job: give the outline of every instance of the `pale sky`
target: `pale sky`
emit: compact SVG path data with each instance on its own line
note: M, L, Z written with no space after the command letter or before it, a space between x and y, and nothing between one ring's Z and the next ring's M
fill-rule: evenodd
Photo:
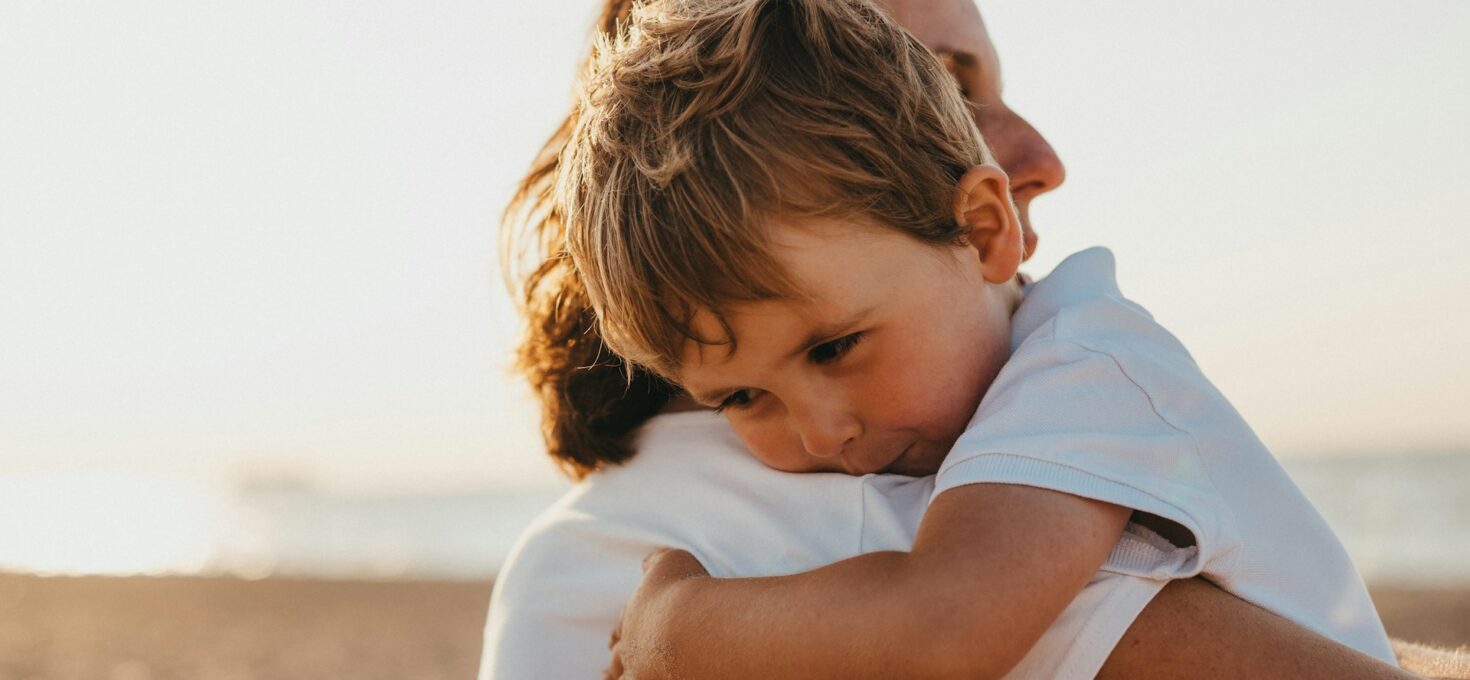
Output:
M0 3L0 366L0 474L106 468L206 479L249 470L307 475L344 488L406 489L554 483L536 436L536 409L506 366L518 328L496 268L496 219L513 183L569 104L570 83L596 4L585 0L528 3L246 2ZM1116 251L1123 289L1172 329L1279 455L1470 448L1470 303L1470 4L1460 0L1196 3L1008 0L981 4L1002 57L1009 101L1051 139L1070 170L1066 186L1033 204L1042 249L1030 269L1041 275L1074 250L1101 243Z

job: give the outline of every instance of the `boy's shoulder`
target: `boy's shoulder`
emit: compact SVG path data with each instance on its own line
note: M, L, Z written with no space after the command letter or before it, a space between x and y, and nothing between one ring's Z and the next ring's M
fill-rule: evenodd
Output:
M1123 295L1117 284L1116 261L1111 251L1101 246L1077 252L1061 262L1050 275L1027 286L1024 299L1013 318L1012 347L1017 354L1034 351L1047 344L1063 343L1122 359L1153 361L1180 360L1192 367L1194 363L1185 346L1142 306Z

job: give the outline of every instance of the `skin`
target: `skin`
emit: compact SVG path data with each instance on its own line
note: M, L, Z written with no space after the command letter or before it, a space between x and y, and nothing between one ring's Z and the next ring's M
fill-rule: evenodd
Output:
M850 677L903 675L997 677L1017 661L1103 560L1127 514L1119 508L1050 492L1000 485L985 485L944 493L926 516L913 553L876 553L794 577L713 582L688 552L655 552L645 564L647 575L614 635L610 678L636 668L636 677ZM958 430L953 412L922 419L912 412L882 417L879 407L888 382L869 383L867 391L843 390L841 399L812 399L816 387L844 382L829 364L815 365L806 353L799 380L768 380L789 353L744 342L741 350L752 352L730 366L731 357L694 357L711 371L688 380L707 405L752 384L752 413L743 423L731 414L737 429L766 464L783 470L931 474ZM1140 616L1103 670L1103 677L1412 677L1404 672L1319 637L1201 581L1172 582ZM967 0L891 0L886 3L896 19L944 58L972 102L977 123L1001 166L1007 170L1022 260L1034 252L1038 240L1029 220L1030 201L1062 184L1066 171L1045 138L1003 103L998 59L977 9ZM788 345L804 322L809 330L847 321L807 308L747 309L744 323L768 314ZM979 661L919 669L915 660L962 657L976 639L1000 641ZM996 355L986 344L969 360L954 360L972 371L963 379L989 383ZM997 579L1036 568L1035 577L975 596L986 583L971 578L997 565ZM945 607L935 581L961 585L972 605L959 612ZM1064 534L1076 558L1067 563L1034 561ZM854 644L863 634L833 636L832 622L876 624L863 630L875 644ZM834 225L788 225L787 235L798 241ZM855 582L888 588L865 591L863 608L850 607ZM987 303L960 321L989 320L992 337L1000 326L983 313L999 305ZM975 561L975 552L1010 556L1003 566ZM962 630L981 637L928 635L941 630ZM894 611L896 618L873 617L874 605ZM982 609L999 615L989 620L969 615ZM935 389L966 391L963 384L942 384ZM952 549L980 542L987 551ZM1234 638L1249 645L1222 645L1220 640ZM822 612L823 616L803 618L800 612Z

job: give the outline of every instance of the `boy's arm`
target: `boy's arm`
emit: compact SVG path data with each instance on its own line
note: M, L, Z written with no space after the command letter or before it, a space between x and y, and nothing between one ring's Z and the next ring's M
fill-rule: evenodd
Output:
M911 552L869 553L802 574L758 579L660 578L658 571L687 569L687 565L661 566L657 557L649 564L649 578L625 610L614 662L638 677L746 678L751 677L863 678L916 677L1000 678L1019 661L1107 558L1129 516L1129 509L1058 492L1016 485L976 484L940 493L924 516Z

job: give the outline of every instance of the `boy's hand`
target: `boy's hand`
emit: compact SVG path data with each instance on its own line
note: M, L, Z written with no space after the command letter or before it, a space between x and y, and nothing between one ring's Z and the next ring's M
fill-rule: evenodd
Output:
M710 578L707 570L687 551L664 547L651 553L643 561L644 577L638 588L625 606L618 624L611 636L612 661L604 677L610 679L626 677L647 680L672 677L674 660L668 657L666 646L660 643L660 636L676 605L676 585L695 579Z

